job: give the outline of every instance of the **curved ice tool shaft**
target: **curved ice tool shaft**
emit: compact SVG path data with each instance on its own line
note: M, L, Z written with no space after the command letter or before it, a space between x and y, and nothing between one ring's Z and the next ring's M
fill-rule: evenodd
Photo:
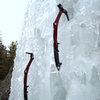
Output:
M66 11L60 3L59 5L57 5L59 9L58 15L57 16L53 24L53 29L54 27L53 34L53 40L54 44L53 42L54 50L54 57L56 66L58 71L59 71L62 64L59 60L59 52L58 48L59 42L58 44L57 37L58 33L57 32L58 28L58 24L61 16L63 12L66 16L68 21L69 21L69 17L67 11L67 9Z
M27 89L28 85L27 87L27 82L28 72L31 64L34 58L33 53L31 53L27 52L25 53L30 55L30 59L24 71L24 100L28 100L28 98L27 93L28 93Z

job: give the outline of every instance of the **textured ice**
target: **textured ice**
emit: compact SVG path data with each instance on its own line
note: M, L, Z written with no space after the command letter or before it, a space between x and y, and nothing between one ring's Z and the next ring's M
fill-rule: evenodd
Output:
M11 88L11 92L9 100L23 100L23 84L24 70L27 63L29 59L29 56L25 54L26 51L35 53L34 54L35 58L30 68L28 76L28 83L29 87L28 90L28 94L29 100L100 100L100 0L37 0L30 0L28 4L27 10L25 16L25 20L23 28L22 35L21 39L20 39L17 51L17 55L15 59L14 68L12 76ZM53 23L55 19L58 12L57 4L61 3L68 12L68 13L70 17L69 23L64 15L62 15L59 25L58 36L58 40L60 43L59 49L60 53L60 59L62 63L62 66L60 72L57 72L57 70L55 66L53 52Z

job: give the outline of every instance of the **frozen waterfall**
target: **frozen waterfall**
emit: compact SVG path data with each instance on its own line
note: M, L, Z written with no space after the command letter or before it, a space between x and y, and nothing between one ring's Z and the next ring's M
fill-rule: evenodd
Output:
M30 67L29 73L28 76L28 100L100 100L100 0L30 0L28 4L26 13L25 14L25 20L22 32L22 35L18 44L17 54L14 62L14 66L11 83L11 91L10 95L9 100L24 100L23 93L23 87L24 71L29 59L29 56L24 53L27 52L33 52L34 54L34 58L35 58ZM58 72L56 68L54 60L53 47L53 23L55 19L59 9L57 8L57 4L58 4L61 3L65 9L67 9L70 19L69 23L66 19L65 15L62 15L59 24L58 36L58 40L60 44L59 47L60 59L62 63L61 70Z

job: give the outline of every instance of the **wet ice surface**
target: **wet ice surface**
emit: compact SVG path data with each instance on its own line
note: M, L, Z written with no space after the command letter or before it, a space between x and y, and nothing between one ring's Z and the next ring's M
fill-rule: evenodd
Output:
M26 51L31 52L33 52L35 56L34 58L35 58L30 68L28 76L28 86L29 84L28 92L28 96L29 100L100 100L100 10L99 12L100 6L100 0L65 0L55 0L57 1L51 0L50 1L44 0L30 0L28 6L25 16L25 22L23 27L22 36L19 42L18 48L17 51L17 55L15 59L15 63L14 68L11 85L11 92L9 100L23 100L23 84L24 70L29 59L29 56L25 54ZM62 66L60 72L57 72L55 65L53 53L53 23L55 19L58 12L57 4L60 3L68 10L68 13L70 17L70 21L68 22L65 16L63 14L62 16L59 23L58 36L58 40L60 44L59 47L60 55L60 59L62 63Z

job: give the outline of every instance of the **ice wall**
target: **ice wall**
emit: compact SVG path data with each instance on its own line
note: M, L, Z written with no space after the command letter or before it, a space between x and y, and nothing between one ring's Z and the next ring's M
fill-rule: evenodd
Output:
M28 76L28 86L29 84L28 92L28 96L29 100L100 100L100 9L100 0L38 0L40 1L34 0L30 0L28 4L27 10L25 16L25 22L23 27L22 36L19 42L18 48L17 51L17 55L15 59L14 69L13 72L11 86L11 92L9 100L23 100L23 84L24 70L29 59L29 56L25 54L26 51L35 53L34 54L34 58L35 58L30 68ZM69 23L64 15L62 15L59 25L58 36L58 40L60 43L59 49L60 51L60 60L63 62L60 72L57 72L54 61L53 52L53 23L55 19L58 12L57 4L61 3L64 7L64 8L68 10L68 13L70 17Z

